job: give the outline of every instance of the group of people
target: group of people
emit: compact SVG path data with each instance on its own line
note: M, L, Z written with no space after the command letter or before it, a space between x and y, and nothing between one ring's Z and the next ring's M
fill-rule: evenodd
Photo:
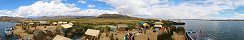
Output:
M131 33L129 33L124 36L124 40L135 40L135 35Z

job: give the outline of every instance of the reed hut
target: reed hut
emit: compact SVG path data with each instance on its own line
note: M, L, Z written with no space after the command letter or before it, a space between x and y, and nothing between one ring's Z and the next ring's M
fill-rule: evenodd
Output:
M72 40L72 39L65 37L58 35L57 34L53 40Z
M128 25L124 24L118 24L117 27L118 31L127 31L128 29Z
M86 29L88 30L85 32L85 40L87 39L88 40L98 40L100 32L99 30L90 29Z
M160 30L162 27L162 25L154 25L154 30Z

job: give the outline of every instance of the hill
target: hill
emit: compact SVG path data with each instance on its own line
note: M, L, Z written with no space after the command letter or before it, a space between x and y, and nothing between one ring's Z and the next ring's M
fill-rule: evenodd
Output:
M89 18L137 18L135 17L131 17L126 15L116 14L101 14L103 15L95 16L42 16L37 18L33 18L33 19L38 20L42 20L55 19L76 19Z
M16 17L4 16L0 16L0 21L5 22L11 22L19 20L24 20L25 18L20 17Z
M134 18L136 17L131 17L126 15L116 14L104 14L100 15L96 18Z

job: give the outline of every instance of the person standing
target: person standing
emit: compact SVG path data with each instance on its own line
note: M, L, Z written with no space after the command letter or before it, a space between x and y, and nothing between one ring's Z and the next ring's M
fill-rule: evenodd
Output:
M144 28L144 34L146 34L146 30L148 29Z
M131 38L131 40L136 40L134 39L135 35L133 34Z
M124 37L124 40L128 40L128 35L127 33Z
M129 40L131 40L131 34L129 32L128 39Z

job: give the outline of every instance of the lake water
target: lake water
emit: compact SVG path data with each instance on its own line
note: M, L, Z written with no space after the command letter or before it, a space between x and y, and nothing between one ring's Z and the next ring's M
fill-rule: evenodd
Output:
M244 40L244 20L243 22L239 21L210 21L196 20L184 20L182 21L186 23L187 24L182 26L184 26L186 30L190 30L198 32L198 31L202 31L200 32L206 35L206 36L211 38L215 40Z
M15 23L13 22L0 22L0 36L2 39L3 40L5 40L10 39L8 40L13 40L18 39L12 35L8 37L5 36L4 31L6 27L15 26ZM0 40L1 40L1 39L0 39Z

